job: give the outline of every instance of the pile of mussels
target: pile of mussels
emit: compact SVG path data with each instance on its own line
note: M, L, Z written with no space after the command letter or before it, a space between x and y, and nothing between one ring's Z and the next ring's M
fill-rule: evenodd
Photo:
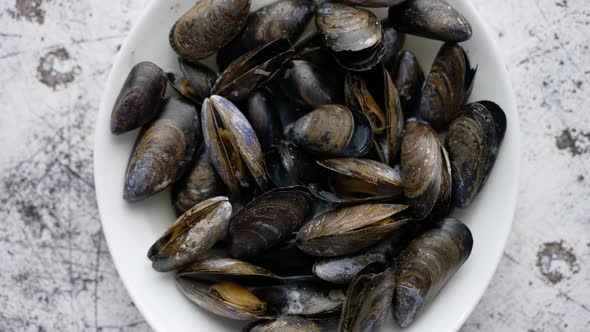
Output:
M408 326L470 255L473 240L467 225L448 216L452 206L465 208L473 201L488 177L507 125L503 110L492 101L467 102L476 72L459 43L472 37L470 25L462 15L443 0L342 0L317 4L312 0L282 0L250 13L250 0L201 0L176 21L169 34L170 47L178 54L180 72L166 72L150 61L136 64L127 77L111 114L111 132L118 134L142 127L129 161L125 177L124 200L139 201L171 187L173 205L180 217L149 250L148 256L157 272L176 271L176 283L183 294L203 309L232 319L255 320L244 331L321 331L324 320L340 316L340 331L376 331L392 309L394 320L402 327ZM413 53L402 50L406 33L444 42L426 76ZM385 21L358 7L391 7ZM216 54L220 74L198 61ZM315 15L316 33L300 39L302 33Z

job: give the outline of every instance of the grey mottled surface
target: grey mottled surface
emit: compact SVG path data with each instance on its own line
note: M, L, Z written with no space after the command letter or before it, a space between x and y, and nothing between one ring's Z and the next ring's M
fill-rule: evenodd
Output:
M142 0L2 0L0 7L0 331L143 331L149 328L128 297L113 265L102 234L93 191L92 156L94 122L103 86L118 48L145 5ZM590 113L590 2L586 0L474 0L475 5L497 35L514 86L521 122L522 155L520 193L513 231L500 266L485 295L461 331L590 331Z

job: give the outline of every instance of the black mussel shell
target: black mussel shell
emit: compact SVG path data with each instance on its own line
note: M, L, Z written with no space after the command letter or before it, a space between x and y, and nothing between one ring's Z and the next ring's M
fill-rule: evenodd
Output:
M161 68L150 62L140 62L133 67L129 73L114 104L111 116L110 130L114 134L121 134L140 127L153 119L158 114L165 95L167 83L167 79Z
M354 6L358 6L371 8L390 7L398 5L402 3L407 0L337 0L334 2L338 2Z
M290 241L285 243L263 253L251 259L257 265L267 269L278 275L283 276L310 275L312 272L312 266L314 263L315 258L305 253L298 248L295 240Z
M195 107L177 98L169 98L164 102L161 113L156 120L144 128L138 137L128 163L125 179L123 198L130 202L142 200L163 190L182 176L189 165L195 150L200 143L200 130L199 119Z
M287 316L272 320L263 320L252 323L246 326L241 332L322 332L324 331L319 324L314 321L295 316Z
M181 74L176 72L167 72L166 76L171 87L177 92L179 97L182 97L196 105L201 105L203 99L198 97L194 88L190 83L188 79Z
M235 38L227 45L220 50L217 56L217 61L219 68L225 69L228 64L243 54L257 47L277 39L282 38L288 39L291 43L295 43L312 17L317 7L313 0L282 0L270 4L257 10L249 15L246 25L239 35Z
M398 92L403 111L404 117L409 118L414 115L414 109L419 98L424 81L424 73L417 59L413 53L409 51L403 51L400 55L399 60L396 66L396 70L393 76L394 82Z
M449 42L461 42L470 39L472 32L471 26L465 18L444 0L408 0L397 6L390 7L388 17L393 26L399 31L427 38Z
M382 25L383 41L385 53L382 59L382 64L389 70L391 75L393 70L395 66L400 53L403 48L405 41L405 34L396 30L387 19L386 19L381 22Z
M218 77L217 73L207 66L201 63L188 62L181 58L178 59L179 66L185 78L187 79L194 91L196 98L200 101L210 96L213 87Z
M281 84L282 92L294 102L303 107L314 109L323 105L339 103L342 98L342 83L337 81L332 77L308 61L302 60L292 60L286 64L282 75Z
M252 126L261 144L263 151L269 150L271 146L282 138L282 130L280 122L271 102L267 92L264 90L259 90L249 97L245 115Z
M298 185L306 185L310 183L316 183L321 181L325 171L316 164L315 158L292 143L286 141L276 142L270 150L266 152L265 159L266 170L271 179L277 187L288 187Z

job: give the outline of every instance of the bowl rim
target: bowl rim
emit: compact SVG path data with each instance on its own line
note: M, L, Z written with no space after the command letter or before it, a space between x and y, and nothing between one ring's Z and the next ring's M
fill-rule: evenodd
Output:
M487 23L486 24L470 0L459 0L471 12L482 28L480 32L484 38L491 41L492 59L500 64L502 69L499 75L505 84L508 91L508 98L505 104L513 110L510 121L513 122L512 127L516 132L510 143L516 157L511 164L514 168L512 185L509 202L508 210L512 211L505 235L499 241L503 250L494 253L489 262L493 262L493 272L485 277L485 287L470 296L470 303L466 305L466 309L456 322L452 331L458 331L473 311L488 288L492 278L496 273L507 243L513 225L516 208L520 175L521 154L520 143L520 122L515 100L512 84L505 65L504 57L499 51L498 42ZM111 253L112 244L106 229L111 227L104 223L105 215L105 208L98 197L104 197L101 184L102 180L96 159L93 159L93 173L97 205L103 234L111 257L119 277L132 301L151 328L157 331L166 331L164 327L159 324L155 318L147 314L140 296L131 286L132 282L127 275L120 273L122 264L117 255ZM98 139L101 119L101 114L106 110L110 110L112 105L106 105L110 88L116 84L115 74L123 65L123 54L129 53L129 40L134 38L143 27L141 23L154 14L157 9L158 0L152 0L147 5L127 35L120 50L114 58L113 65L110 71L102 93L98 111L96 115L96 124L94 135L93 156L96 156L100 143Z

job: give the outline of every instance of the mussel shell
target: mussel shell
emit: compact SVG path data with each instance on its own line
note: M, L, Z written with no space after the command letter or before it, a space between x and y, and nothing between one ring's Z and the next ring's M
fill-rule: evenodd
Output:
M286 64L282 75L281 86L283 93L300 106L310 108L317 108L323 105L339 103L341 99L341 84L328 75L311 63L304 60L292 60Z
M241 258L253 258L285 240L304 223L311 212L311 196L305 189L294 187L276 189L268 192L256 198L236 214L231 220L228 235L228 249L231 256Z
M352 281L347 291L346 299L343 305L339 329L340 332L359 331L365 332L379 331L388 315L395 287L395 273L394 269L381 263L372 263L359 272Z
M267 173L277 187L288 187L298 185L306 185L310 183L314 183L319 182L324 175L323 169L318 166L315 159L309 154L290 142L284 141L279 141L265 154L265 162Z
M383 64L386 68L391 69L395 66L400 53L403 48L405 41L406 37L404 33L397 31L387 19L381 21L383 37L383 41L385 52L382 61Z
M129 160L126 172L123 197L126 201L131 202L142 200L163 190L181 177L189 165L195 150L199 143L200 128L198 115L195 107L177 98L169 98L164 102L161 113L156 120L144 128L138 137Z
M121 134L140 127L153 119L159 112L166 90L167 80L161 68L152 63L147 61L138 63L132 68L127 77L115 102L111 115L110 131L114 134Z
M251 285L282 283L282 279L268 270L250 263L241 261L231 258L222 258L216 257L198 261L178 271L177 278L183 278L205 282L234 281L250 286Z
M220 50L217 56L217 63L220 68L224 68L235 59L245 53L259 46L280 38L287 38L291 43L295 43L312 17L316 9L316 3L312 0L282 0L270 4L257 10L249 15L246 25L239 35L228 44Z
M421 310L439 291L469 257L474 242L470 231L464 223L452 218L448 218L435 223L433 228L416 237L404 251L399 256L399 267L397 271L397 283L393 303L393 317L400 326L407 327L412 323Z
M383 134L387 125L384 113L384 111L377 101L375 96L370 92L364 79L359 73L347 72L345 79L345 94L346 106L350 108L359 110L365 114L369 120L374 134L379 135Z
M323 42L321 36L317 31L307 36L297 43L295 47L300 59L312 63L317 68L321 68L324 73L328 73L333 77L335 82L341 82L345 70L339 66L334 60L330 50Z
M418 113L420 117L430 123L433 128L438 129L445 128L458 114L460 107L467 99L471 91L476 69L472 69L467 55L463 49L458 44L443 44L436 57L422 89L421 96L418 106Z
M382 252L368 252L355 255L340 257L319 259L313 266L312 270L314 275L323 280L335 284L348 285L357 274L360 271L369 264L377 262L386 263L387 255Z
M196 98L200 101L210 96L213 87L219 75L207 66L201 63L189 62L179 57L178 60L179 66L184 76L189 82L194 91Z
M246 326L241 332L322 332L323 330L316 322L299 317L294 316L292 317L286 316L288 317L282 317L275 320L264 320L255 322Z
M470 204L482 188L494 164L498 149L506 129L506 118L504 113L498 105L489 101L482 101L465 105L462 109L459 117L454 120L449 127L446 143L451 163L453 186L453 202L455 206L463 208Z
M262 45L242 55L229 64L225 70L220 75L213 88L212 93L223 96L232 101L238 101L243 100L272 78L278 71L285 62L294 56L295 52L290 43L287 39L281 38Z
M245 117L233 103L220 96L214 95L204 100L201 111L204 140L210 155L212 164L232 195L239 198L241 190L241 184L236 177L235 165L233 165L227 154L228 149L220 137L219 130L222 127L227 130L230 138L237 148L235 152L239 154L248 171L259 187L266 190L269 186L269 182L266 174L261 146L255 133L250 124Z
M414 115L414 108L420 97L421 89L425 80L424 73L417 59L413 53L409 51L403 51L400 56L396 68L395 75L393 75L395 85L399 94L399 98L402 106L404 117L409 118Z
M316 24L325 45L331 49L337 62L344 68L350 70L359 71L368 70L380 62L385 52L384 46L382 42L382 34L380 22L374 14L370 11L342 4L328 2L324 2L319 8L316 14Z
M298 248L296 242L293 240L265 252L251 259L256 264L271 271L276 274L282 276L310 275L312 272L312 266L314 263L315 257L306 254L299 249Z
M397 6L389 8L388 18L395 28L399 31L427 38L449 42L461 42L470 39L472 32L471 26L465 18L445 1L441 0L408 0Z
M411 119L407 123L401 149L401 169L403 181L404 193L408 200L408 204L412 207L413 216L417 219L425 219L434 209L439 202L445 206L450 202L451 178L450 166L446 152L440 142L436 133L425 123Z
M188 101L196 105L200 105L203 99L198 97L195 90L190 83L188 79L181 74L176 72L167 72L166 75L168 82L173 89L173 90L177 92L179 97L183 97Z
M172 203L177 213L181 214L201 202L212 197L223 194L224 190L223 183L215 171L212 164L206 147L202 146L197 154L191 165L182 179L173 184L172 189Z
M298 245L301 250L312 255L330 257L351 254L362 250L376 243L406 223L406 219L395 220L394 215L406 209L406 205L388 204L365 204L349 207L343 207L318 215L304 225L298 233L297 238Z
M242 29L246 23L250 8L250 0L212 0L210 1L199 1L180 18L173 26L169 35L169 41L172 48L177 54L188 61L195 62L208 56L214 53L231 41Z
M148 257L152 262L152 266L156 271L163 272L174 270L191 263L196 260L216 243L226 233L232 211L232 207L227 198L228 197L219 196L207 200L194 206L178 218L151 247L148 252Z
M323 318L337 315L340 311L345 298L344 292L340 286L332 285L313 279L295 277L292 281L286 283L286 284L255 288L253 292L256 296L266 302L269 310L269 314L274 314L278 316L294 315L311 318Z
M370 159L354 158L336 158L317 161L317 164L330 171L325 172L328 179L328 188L319 190L315 190L316 186L309 187L315 195L323 199L337 203L347 203L380 200L391 199L401 196L403 193L402 180L400 174L388 165ZM330 195L325 192L329 191Z
M364 115L358 112L352 111L341 105L332 104L322 106L300 118L289 126L286 130L286 137L294 142L307 151L314 154L326 156L339 156L358 157L367 153L371 146L373 136L370 123Z
M282 136L282 131L279 119L274 110L268 95L264 90L260 90L251 95L251 96L248 100L248 104L246 110L245 115L255 132L261 144L262 150L265 151L269 150L274 143L280 140Z

